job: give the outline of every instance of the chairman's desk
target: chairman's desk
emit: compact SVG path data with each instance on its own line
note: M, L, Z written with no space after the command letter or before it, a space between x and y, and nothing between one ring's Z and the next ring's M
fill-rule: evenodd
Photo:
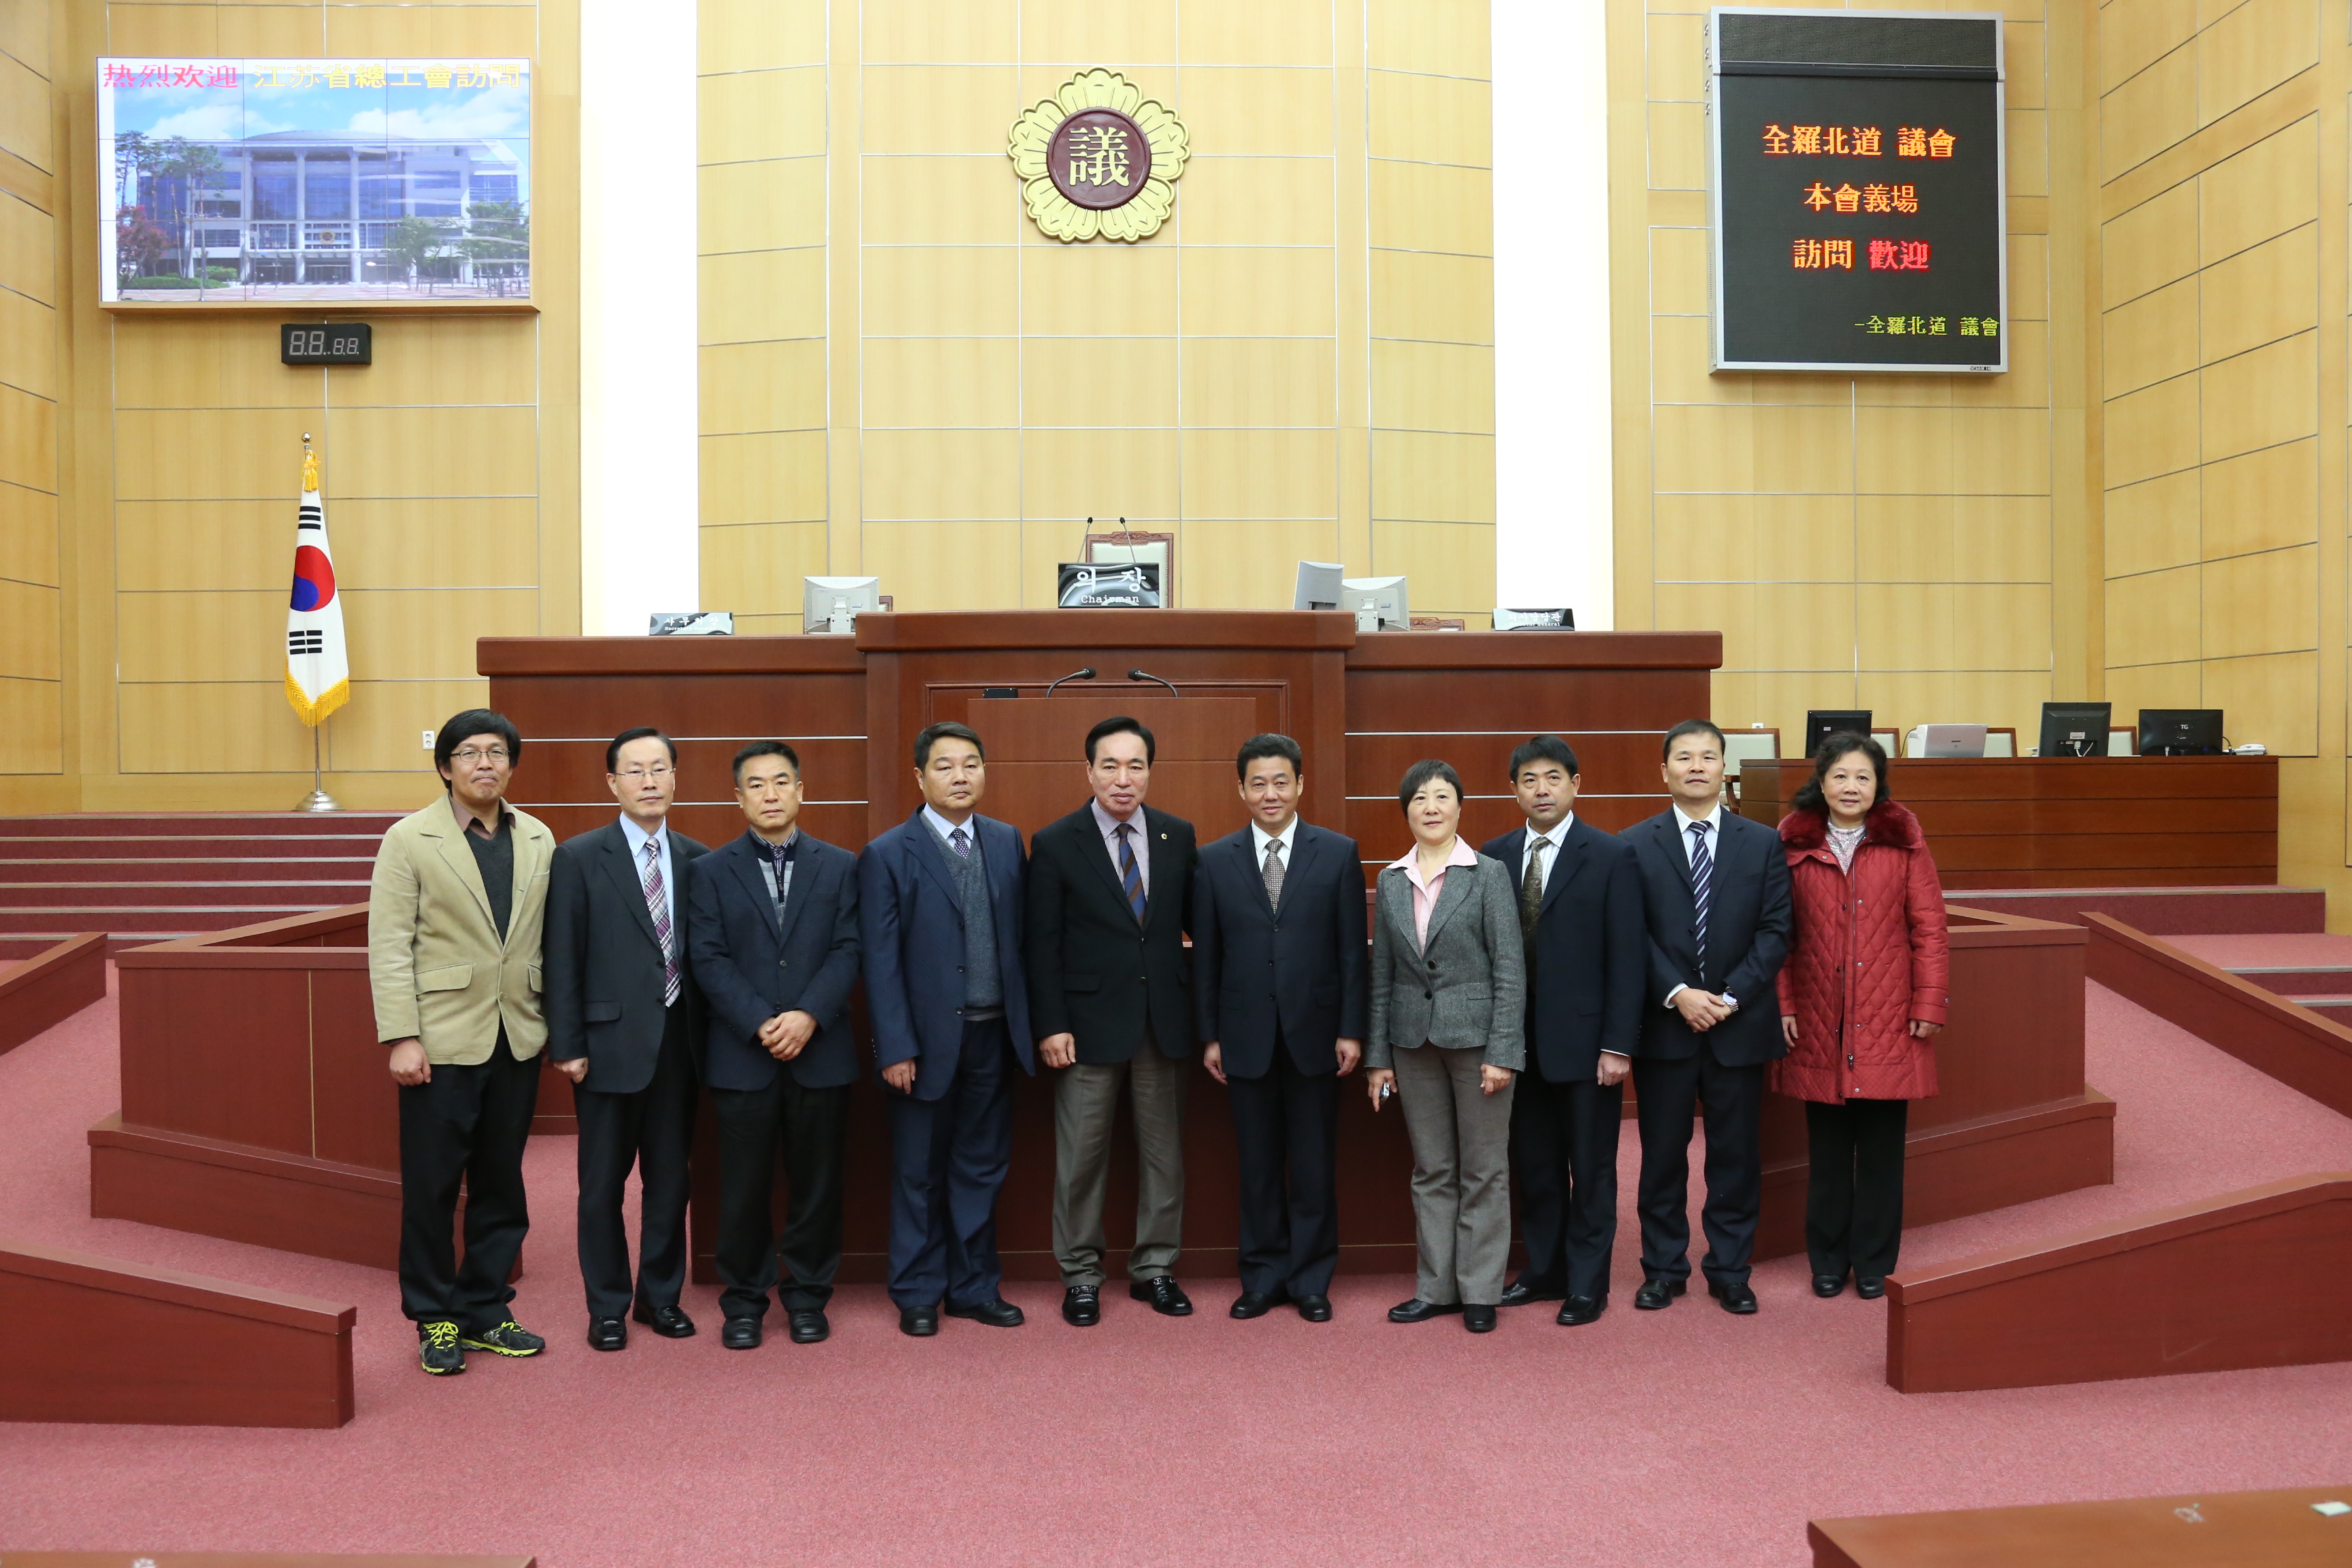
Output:
M1978 889L2268 885L2277 881L2278 763L2274 757L1903 758L1889 768L1896 796L1919 817L1946 888ZM1740 811L1751 819L1776 824L1812 771L1810 760L1748 761L1742 769Z

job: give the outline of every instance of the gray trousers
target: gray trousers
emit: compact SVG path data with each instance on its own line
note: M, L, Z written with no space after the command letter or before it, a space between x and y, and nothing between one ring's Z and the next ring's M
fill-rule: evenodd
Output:
M1483 1051L1474 1048L1448 1049L1427 1044L1391 1054L1399 1097L1415 1161L1412 1188L1416 1224L1418 1299L1435 1304L1496 1305L1504 1289L1510 1235L1508 1155L1512 1101L1517 1082L1490 1096L1481 1093Z
M1138 1282L1173 1273L1181 1245L1184 1180L1182 1142L1183 1114L1190 1083L1189 1060L1170 1059L1147 1039L1129 1063L1078 1064L1059 1070L1055 1086L1056 1168L1052 1222L1054 1249L1066 1287L1103 1285L1106 1246L1103 1215L1111 1138L1122 1084L1130 1096L1139 1158L1135 1246L1129 1260L1129 1277Z

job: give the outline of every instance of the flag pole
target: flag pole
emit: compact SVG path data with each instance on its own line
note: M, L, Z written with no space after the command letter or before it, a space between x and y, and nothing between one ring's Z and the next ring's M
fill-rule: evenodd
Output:
M323 813L341 812L341 806L323 787L320 729L327 721L322 715L310 725L313 737L313 791L298 805L296 811L306 813ZM306 463L305 472L307 476L311 454L311 435L306 431L302 437Z

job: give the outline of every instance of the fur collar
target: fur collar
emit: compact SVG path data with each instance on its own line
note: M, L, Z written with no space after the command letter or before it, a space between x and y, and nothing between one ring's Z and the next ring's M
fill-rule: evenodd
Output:
M1924 840L1916 816L1899 803L1889 798L1874 806L1865 817L1865 842L1907 850L1917 847ZM1827 841L1827 819L1822 812L1802 810L1790 813L1779 825L1780 834L1787 849L1801 852L1824 848Z

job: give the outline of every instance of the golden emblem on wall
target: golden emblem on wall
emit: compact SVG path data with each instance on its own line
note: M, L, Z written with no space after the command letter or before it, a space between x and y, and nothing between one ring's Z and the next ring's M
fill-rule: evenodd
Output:
M1023 183L1029 215L1044 233L1066 243L1100 237L1132 242L1154 235L1172 211L1175 181L1189 156L1189 132L1176 115L1116 71L1097 68L1077 72L1051 97L1039 101L1016 119L1010 131L1007 151Z

